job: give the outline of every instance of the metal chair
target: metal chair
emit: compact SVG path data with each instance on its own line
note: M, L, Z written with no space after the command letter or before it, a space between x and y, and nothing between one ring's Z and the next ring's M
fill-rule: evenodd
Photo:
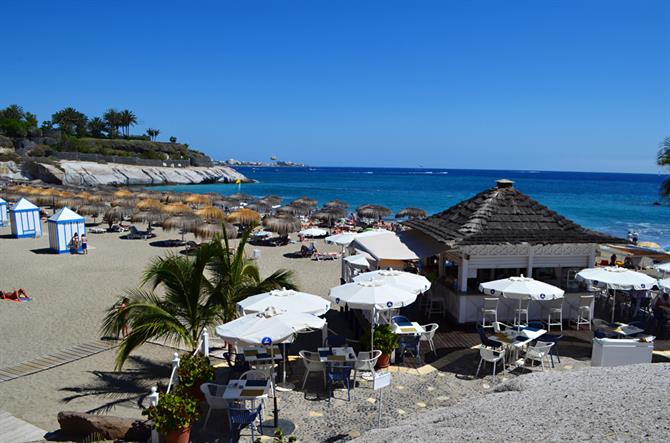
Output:
M551 326L559 326L560 331L562 331L563 321L563 315L562 317L563 309L563 298L549 301L548 314L547 331L551 331Z
M299 355L302 359L303 363L305 367L305 374L302 385L302 389L304 390L308 377L310 373L319 372L323 375L324 387L325 389L327 385L326 374L326 368L323 362L320 361L318 354L304 350L299 351Z
M529 315L528 313L529 309L530 299L522 299L515 309L515 313L513 323L515 326L519 326L528 324L529 320ZM525 317L525 323L522 323L522 317Z
M350 401L351 379L351 374L354 365L350 363L341 363L326 363L327 383L327 387L329 395L328 400L330 403L330 398L334 396L334 383L341 383L347 390L348 401Z
M483 301L483 305L480 309L480 314L482 317L481 327L483 328L492 327L492 322L497 321L497 309L499 300L496 296L496 298L485 297ZM490 324L487 324L487 318L492 320Z
M429 323L431 324L422 325L424 332L421 334L420 339L422 341L427 341L432 352L436 355L436 352L433 340L437 329L439 328L439 324L435 323Z
M501 322L496 321L492 323L492 326L495 333L500 333L510 328L510 326L506 324Z
M229 407L229 402L223 398L223 395L227 386L213 383L203 383L200 387L200 389L204 395L208 406L208 410L203 425L203 429L206 427L211 414L212 410L227 410Z
M560 356L558 352L558 346L560 342L563 338L563 335L544 334L539 338L538 342L553 343L553 345L550 349L549 354L551 361L552 368L555 368L553 357L556 356L559 364L560 364Z
M421 362L420 345L420 335L402 335L399 344L400 356L404 356L404 355L408 350L418 362Z
M245 359L244 354L241 353L225 352L224 351L223 356L227 363L230 369L228 376L229 379L231 379L238 376L244 372L250 369L248 364Z
M502 362L503 373L504 372L505 364L505 351L499 351L487 348L488 347L480 347L480 360L475 377L478 377L482 364L483 363L493 363L493 378L495 382L497 380L496 373L497 362L503 361Z
M550 354L550 350L554 343L543 342L538 340L535 345L528 348L525 354L524 359L524 367L526 362L530 360L531 362L531 367L533 366L533 362L539 361L541 365L543 372L544 370L544 363L547 358Z
M528 321L527 327L537 329L543 329L545 328L545 324L543 322L537 321L530 321L529 323Z
M592 311L591 306L593 302L594 297L590 295L588 296L580 296L578 305L576 308L576 316L574 319L570 319L570 322L574 322L577 330L579 330L581 325L588 325L590 331L591 329Z
M427 296L426 309L425 313L428 318L435 314L440 314L438 315L444 316L446 312L446 306L445 301L443 297L430 292Z
M258 418L261 435L263 431L262 418L262 404L259 404L258 407L247 409L249 408L229 408L229 423L230 433L229 440L230 442L239 441L239 435L243 428L249 425L251 432L251 441L255 441L255 434L254 432L256 427L255 422Z
M391 319L391 320L394 324L403 323L411 323L411 322L406 316L400 315L394 315Z
M478 326L477 329L478 332L480 337L481 345L492 349L498 349L503 347L502 343L498 341L494 340L488 338L484 329L480 326Z
M363 373L365 372L369 373L374 374L375 370L375 366L378 359L383 353L379 350L374 350L370 352L368 351L362 351L358 353L354 366L354 375L353 380L356 381L357 376L359 372Z

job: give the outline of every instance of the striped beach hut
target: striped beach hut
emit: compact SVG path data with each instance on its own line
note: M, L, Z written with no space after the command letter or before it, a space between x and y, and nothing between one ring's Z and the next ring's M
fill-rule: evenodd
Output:
M0 227L4 227L8 224L7 203L4 199L0 198Z
M41 222L39 208L25 198L22 198L13 205L9 211L9 216L12 235L16 238L34 238L42 236Z
M48 228L50 248L58 253L70 253L69 245L71 240L76 232L80 238L85 232L85 218L66 207L63 207L47 220Z

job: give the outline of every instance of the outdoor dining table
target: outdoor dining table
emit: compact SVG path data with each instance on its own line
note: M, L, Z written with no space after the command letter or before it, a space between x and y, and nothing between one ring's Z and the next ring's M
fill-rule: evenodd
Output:
M251 401L253 405L258 400L269 397L268 396L271 385L270 380L230 380L227 385L223 395L223 399L231 401Z
M425 329L417 322L400 321L398 322L393 322L393 333L400 335L420 335L424 333Z
M517 365L519 365L518 356L518 350L526 346L531 342L539 338L547 332L547 330L527 327L508 329L503 332L497 333L492 336L488 337L490 340L500 342L509 353L514 353L514 359L509 361L515 361Z
M318 350L319 358L322 363L333 363L356 362L356 355L352 347L335 347L331 348L327 347L319 347Z
M278 346L274 346L274 355L272 355L271 351L268 347L262 346L245 346L242 351L243 354L246 361L250 363L268 363L272 360L282 360L283 357Z

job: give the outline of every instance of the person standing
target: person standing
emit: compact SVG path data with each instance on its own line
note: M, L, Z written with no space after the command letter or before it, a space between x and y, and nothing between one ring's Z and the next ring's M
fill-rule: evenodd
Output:
M118 309L118 313L122 316L122 326L121 331L123 339L128 335L128 313L127 311L130 301L128 297L124 297Z
M88 244L87 237L85 233L82 233L80 241L81 241L81 248L83 252L84 256L88 254Z

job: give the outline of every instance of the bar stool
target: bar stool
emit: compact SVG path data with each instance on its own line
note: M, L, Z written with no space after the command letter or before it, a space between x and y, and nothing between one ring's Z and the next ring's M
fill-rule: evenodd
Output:
M528 324L529 318L529 314L528 314L530 299L522 299L519 304L517 308L515 309L515 313L513 323L514 326L524 326ZM521 320L524 315L525 317L525 321L523 324Z
M493 322L498 322L497 315L497 311L498 303L499 299L497 297L493 298L485 297L484 300L483 305L480 309L480 314L482 317L481 328L493 327ZM491 321L488 325L487 323L487 318Z
M547 325L547 331L551 331L551 326L559 326L561 332L562 331L563 319L562 320L563 306L563 298L550 301ZM553 322L551 321L553 316Z

